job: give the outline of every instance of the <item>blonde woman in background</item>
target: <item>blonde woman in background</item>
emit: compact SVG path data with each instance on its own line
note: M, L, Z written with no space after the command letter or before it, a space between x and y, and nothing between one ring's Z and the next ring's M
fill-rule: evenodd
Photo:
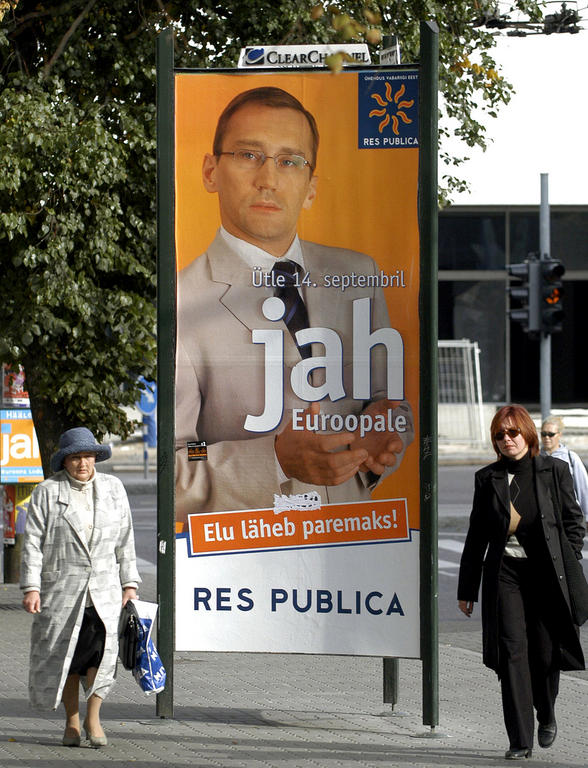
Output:
M573 481L574 490L585 519L588 521L588 473L581 459L577 453L567 448L561 441L564 429L563 420L556 416L549 416L543 423L541 429L542 455L548 455L566 461L569 466Z

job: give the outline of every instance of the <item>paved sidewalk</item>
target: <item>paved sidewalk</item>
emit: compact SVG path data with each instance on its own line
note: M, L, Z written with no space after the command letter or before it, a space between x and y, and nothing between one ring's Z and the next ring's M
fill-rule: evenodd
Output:
M199 768L327 768L359 766L366 768L402 768L409 766L451 768L482 768L513 764L503 759L507 744L502 719L498 680L481 662L481 631L478 616L457 632L440 634L440 723L433 731L421 723L421 662L400 660L400 699L394 710L382 703L382 659L350 657L254 654L177 653L175 664L174 719L157 718L154 698L143 695L130 674L120 668L118 681L103 707L103 721L110 743L104 750L62 748L63 710L41 714L29 708L27 698L29 638L31 618L20 608L21 594L17 585L0 583L0 768L56 768L60 765L101 767L135 765L141 768L164 766ZM559 735L555 744L549 751L535 747L532 760L523 761L525 766L545 764L565 768L588 764L588 673L563 674L558 702ZM112 466L102 468L120 475L128 489L151 494L155 491L154 455L150 455L148 478L143 478L141 443L116 450ZM440 458L440 463L483 464L493 456L458 448ZM470 508L440 510L439 525L460 522L465 526ZM156 600L155 579L147 574L140 594L146 600ZM578 439L577 451L588 455L588 440ZM588 653L588 629L582 629L583 646Z
M440 637L440 724L433 732L421 724L421 665L419 661L400 660L400 698L394 712L382 702L382 659L254 654L180 653L176 655L174 720L157 718L154 698L144 696L128 672L121 669L116 686L103 707L103 722L111 743L103 750L62 748L63 710L41 714L29 709L26 689L30 618L20 607L20 591L16 585L0 585L0 767L5 768L55 768L66 763L71 766L176 766L233 768L265 766L270 768L352 766L401 768L407 766L460 768L503 765L506 742L502 721L498 684L493 673L483 667L479 651L448 644L461 641L457 634ZM588 679L584 672L579 676L563 675L558 710L559 736L552 750L535 749L533 759L524 765L549 764L563 768L586 765L588 722ZM148 578L141 594L146 599L154 599L154 581Z

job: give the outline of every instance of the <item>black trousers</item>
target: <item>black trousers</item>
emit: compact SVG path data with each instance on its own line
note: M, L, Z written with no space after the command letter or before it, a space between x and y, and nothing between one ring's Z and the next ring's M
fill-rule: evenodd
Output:
M550 590L541 577L541 570L528 559L505 556L499 573L498 594L499 638L499 665L504 719L511 749L532 748L534 736L534 708L539 723L544 725L555 721L554 707L559 688L560 667L558 633L558 596L550 594Z

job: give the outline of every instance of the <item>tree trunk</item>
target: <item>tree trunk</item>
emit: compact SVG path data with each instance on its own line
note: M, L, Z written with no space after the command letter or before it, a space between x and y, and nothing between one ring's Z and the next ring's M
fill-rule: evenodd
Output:
M29 395L33 421L39 446L44 477L47 478L53 474L50 468L50 458L57 448L60 436L69 426L64 423L59 407L49 402L46 398L39 394L36 386L35 365L34 360L24 360L23 364L25 371L26 385Z

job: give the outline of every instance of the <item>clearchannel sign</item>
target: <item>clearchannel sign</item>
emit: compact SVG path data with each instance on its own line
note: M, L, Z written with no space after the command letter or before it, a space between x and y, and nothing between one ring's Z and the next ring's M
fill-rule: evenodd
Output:
M358 65L371 65L371 59L367 44L346 44L344 45L301 45L279 46L261 46L242 48L240 54L238 67L247 69L258 67L269 68L300 67L324 67L326 57L332 54L343 52L348 54L351 60L343 63Z

